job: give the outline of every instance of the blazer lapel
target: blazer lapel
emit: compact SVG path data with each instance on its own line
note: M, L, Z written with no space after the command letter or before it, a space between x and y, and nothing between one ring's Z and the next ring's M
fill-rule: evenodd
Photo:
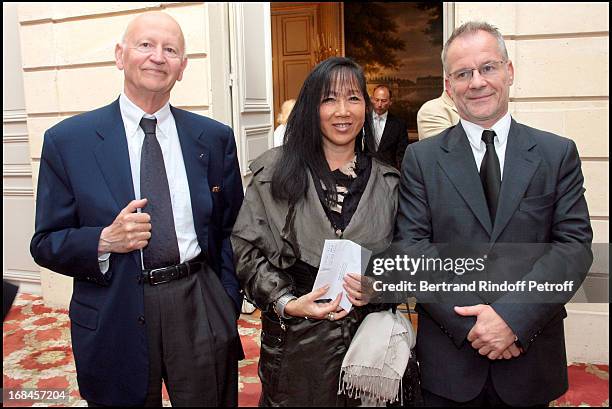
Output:
M512 120L507 143L504 166L503 177L498 205L497 213L491 240L496 241L507 225L518 206L540 162L541 158L531 149L536 145L535 141L526 134L516 122Z
M205 219L209 213L201 209L212 209L212 200L208 191L208 165L210 158L210 149L207 145L203 137L203 130L202 126L192 120L182 111L171 106L171 111L174 117L186 171L191 199L192 210L196 232L199 237L200 231L199 226L206 226L209 222Z
M96 130L101 139L101 143L97 146L94 153L98 164L111 193L117 205L117 213L122 209L131 201L135 199L133 185L127 141L123 122L119 106L119 99L107 107L102 115L98 124Z
M96 129L98 134L102 140L94 152L99 167L114 199L117 205L116 212L117 214L131 201L135 199L128 147L123 120L120 111L119 100L117 100L107 107L100 119ZM133 259L137 266L141 266L140 251L132 251Z
M381 138L379 146L379 152L381 149L381 147L387 147L385 146L389 144L390 135L391 135L395 134L392 132L394 125L395 127L395 123L391 114L389 113L386 120L384 129Z
M492 224L489 214L484 193L472 150L465 132L460 124L459 124L447 133L446 139L440 146L442 150L438 158L438 163L444 171L457 190L488 234L491 235L492 231Z

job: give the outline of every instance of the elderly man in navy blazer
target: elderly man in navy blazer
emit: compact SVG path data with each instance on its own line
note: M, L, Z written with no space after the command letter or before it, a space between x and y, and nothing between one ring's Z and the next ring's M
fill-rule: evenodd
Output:
M170 93L176 81L180 81L187 64L184 35L176 21L160 11L139 15L128 25L123 40L115 48L116 66L124 72L124 88L119 98L108 106L64 120L45 133L40 167L35 230L30 249L37 264L75 278L70 310L72 341L81 396L92 406L161 406L161 381L165 381L173 406L237 406L237 363L242 353L236 324L241 298L233 264L230 234L243 198L243 192L233 133L229 127L210 119L169 106Z

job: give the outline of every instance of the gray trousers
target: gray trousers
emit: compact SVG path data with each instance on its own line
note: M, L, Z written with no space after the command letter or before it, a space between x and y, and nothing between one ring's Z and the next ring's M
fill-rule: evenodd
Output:
M149 361L149 383L145 406L162 406L161 382L163 378L168 391L172 406L237 406L238 386L238 360L242 351L236 323L235 307L212 269L203 263L202 270L185 278L154 286L144 283L145 316Z

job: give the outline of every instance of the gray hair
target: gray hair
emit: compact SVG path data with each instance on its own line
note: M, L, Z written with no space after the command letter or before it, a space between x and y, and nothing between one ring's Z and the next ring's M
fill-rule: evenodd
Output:
M508 59L508 54L502 34L496 27L486 22L475 21L471 21L463 24L454 30L452 34L444 45L441 56L444 71L448 74L448 68L446 60L448 50L453 41L459 37L470 34L473 35L480 31L486 32L493 36L497 41L500 53L506 62Z

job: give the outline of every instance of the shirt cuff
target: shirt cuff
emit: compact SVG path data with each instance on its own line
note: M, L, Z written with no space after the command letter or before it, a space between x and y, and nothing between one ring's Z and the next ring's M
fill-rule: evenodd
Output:
M110 258L111 252L103 254L102 255L98 257L99 266L101 274L105 274L108 272L110 264Z

